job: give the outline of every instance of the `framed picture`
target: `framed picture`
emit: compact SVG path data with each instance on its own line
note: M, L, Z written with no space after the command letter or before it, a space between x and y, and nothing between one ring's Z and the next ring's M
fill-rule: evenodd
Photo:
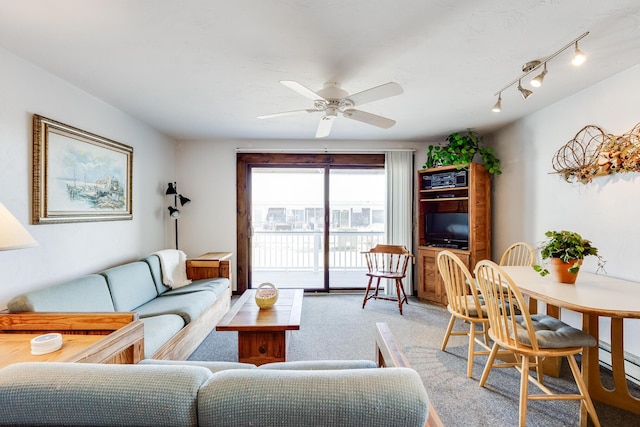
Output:
M93 221L132 220L132 180L133 148L128 146L44 117L39 115L33 115L33 200L32 219L34 224L64 223Z

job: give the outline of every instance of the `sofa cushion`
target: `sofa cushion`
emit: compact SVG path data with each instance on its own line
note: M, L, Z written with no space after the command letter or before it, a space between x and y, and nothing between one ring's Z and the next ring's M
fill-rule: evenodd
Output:
M175 360L153 359L143 359L137 364L146 364L177 365L200 366L208 369L213 373L230 369L255 369L256 365L245 363L221 361L191 361Z
M168 295L166 293L134 309L139 315L142 318L164 314L177 314L183 317L185 323L189 323L197 318L206 310L210 307L216 299L216 295L213 292L205 291L175 295Z
M140 260L146 263L149 267L152 276L154 281L155 286L159 295L171 289L171 288L163 284L162 279L162 272L159 257L156 255L150 255Z
M139 261L117 266L103 271L99 273L106 277L115 309L117 311L131 311L158 296L154 281L147 263Z
M417 426L424 427L428 412L428 399L426 391L417 372L408 368L382 368L378 369L357 369L310 371L257 369L247 370L228 370L215 373L210 381L203 385L198 396L198 418L200 426L277 426L336 426L343 425L369 427Z
M91 274L63 283L32 291L16 296L6 304L10 312L115 312L114 307L105 277L95 274Z
M144 358L152 357L154 353L168 341L185 326L184 320L180 315L174 314L167 314L139 319L144 323Z
M0 425L58 425L81 426L198 426L197 411L198 389L214 375L208 369L192 366L130 365L39 362L12 364L0 371L0 406L3 410L0 419Z
M313 360L311 361L300 361L278 362L269 363L259 366L259 369L286 370L328 370L351 369L356 369L377 368L377 364L370 360Z

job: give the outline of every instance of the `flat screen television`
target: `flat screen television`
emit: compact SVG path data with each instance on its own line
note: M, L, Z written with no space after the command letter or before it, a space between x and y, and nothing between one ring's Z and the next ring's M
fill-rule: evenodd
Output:
M450 212L440 212L436 213L427 213L425 216L425 238L427 245L430 245L462 249L468 247L469 237L469 220L468 213Z

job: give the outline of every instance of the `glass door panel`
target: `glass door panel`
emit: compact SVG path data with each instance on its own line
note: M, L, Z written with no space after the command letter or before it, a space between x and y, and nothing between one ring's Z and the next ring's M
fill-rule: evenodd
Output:
M281 288L302 288L312 290L324 290L324 221L325 177L324 168L255 168L251 168L251 261L250 288L255 288L264 282L270 282Z
M361 252L369 249L377 244L384 242L385 222L385 202L386 192L385 173L384 169L331 169L329 175L329 199L330 213L329 242L329 289L365 288L367 281L365 274L367 270L366 262Z

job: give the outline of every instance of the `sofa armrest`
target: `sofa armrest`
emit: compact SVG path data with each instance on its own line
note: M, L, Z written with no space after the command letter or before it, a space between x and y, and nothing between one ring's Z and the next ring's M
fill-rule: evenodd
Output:
M376 324L376 361L379 367L405 367L410 368L410 363L398 345L392 332L386 323L380 322ZM443 423L429 401L429 415L425 427L443 427Z
M138 314L134 312L110 312L100 313L58 312L30 312L10 313L5 310L0 313L0 333L18 332L23 333L57 332L62 333L71 331L81 334L108 334L138 319Z

